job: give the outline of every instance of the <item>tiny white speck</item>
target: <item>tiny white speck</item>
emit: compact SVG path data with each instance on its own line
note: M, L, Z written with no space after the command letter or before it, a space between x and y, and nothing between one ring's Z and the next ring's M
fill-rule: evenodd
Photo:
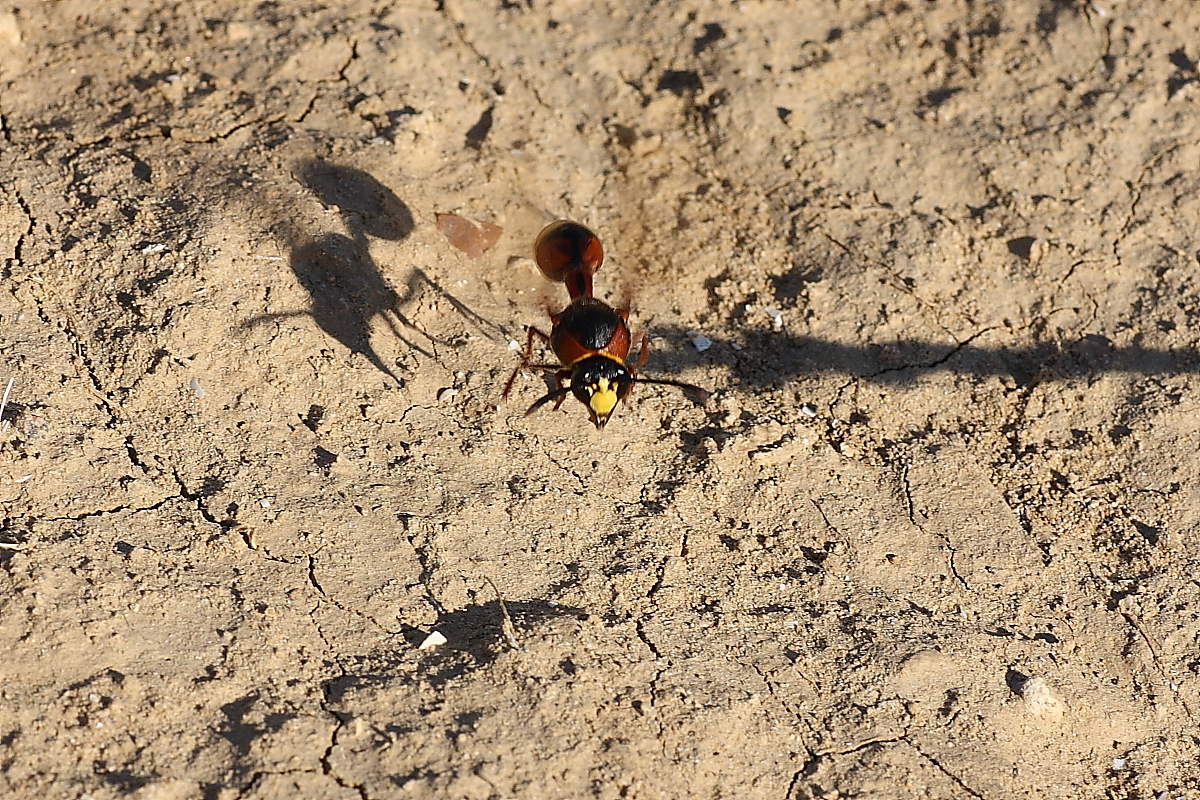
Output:
M808 417L813 418L817 416L817 409L812 403L805 403L800 406L801 412Z
M1125 758L1114 758L1112 761L1112 767L1114 771L1119 771L1125 768L1127 761Z
M772 306L763 307L764 314L765 313L772 318L772 325L774 330L779 331L783 329L782 311Z
M265 509L272 507L272 500L269 498L261 498L259 501L260 506Z
M14 483L22 484L32 479L33 474L27 474L22 476L15 479Z
M161 243L151 243L141 248L140 252L143 254L153 254L160 253L166 250L166 245Z
M191 390L197 397L202 398L206 396L206 391L198 378L193 377L189 384Z
M514 340L510 340L508 344L508 349L514 351L518 350L522 347L518 342Z

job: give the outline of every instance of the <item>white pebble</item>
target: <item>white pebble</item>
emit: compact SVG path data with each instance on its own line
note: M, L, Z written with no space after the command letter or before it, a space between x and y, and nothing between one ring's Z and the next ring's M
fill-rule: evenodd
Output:
M444 402L453 399L458 394L458 390L452 387L447 387L438 391L437 395L437 399Z
M689 330L685 333L691 340L692 344L698 352L703 352L709 349L713 343L711 339L696 331Z
M1029 712L1035 716L1054 717L1061 717L1066 709L1065 703L1056 693L1046 680L1040 677L1030 677L1020 686L1019 693Z
M189 384L191 390L197 397L202 398L206 396L206 391L198 378L193 377Z
M446 644L448 640L443 634L434 629L418 646L418 650L425 650L434 648Z
M772 318L772 326L775 331L781 331L783 327L782 312L781 310L772 306L763 307L763 311Z

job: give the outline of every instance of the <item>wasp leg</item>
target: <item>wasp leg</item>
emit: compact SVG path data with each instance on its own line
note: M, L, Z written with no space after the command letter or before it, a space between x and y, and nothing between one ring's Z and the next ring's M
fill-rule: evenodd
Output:
M564 387L564 380L568 379L571 375L571 371L567 369L559 369L555 374L556 391L561 391ZM552 410L558 410L567 395L563 393L557 400Z
M533 326L526 326L527 338L521 361L506 383L501 398L507 398L518 375L522 371L531 367L545 368L545 365L531 365L535 337L546 343L550 341L549 336ZM557 368L559 365L554 365L550 368Z

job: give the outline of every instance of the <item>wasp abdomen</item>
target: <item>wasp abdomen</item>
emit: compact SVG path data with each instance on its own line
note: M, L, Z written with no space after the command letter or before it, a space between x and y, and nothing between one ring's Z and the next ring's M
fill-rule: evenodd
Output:
M598 238L591 230L576 222L562 220L549 224L539 235L534 246L535 260L543 274L550 280L565 283L572 299L592 295L592 276L602 265L604 257L603 249Z

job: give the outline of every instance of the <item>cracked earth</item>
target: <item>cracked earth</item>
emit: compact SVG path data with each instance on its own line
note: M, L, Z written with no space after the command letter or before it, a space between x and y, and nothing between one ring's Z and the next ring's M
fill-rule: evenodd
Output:
M0 7L0 392L13 379L0 430L0 794L17 797L258 798L1108 798L1134 800L1200 797L1200 455L1200 50L1200 10L1191 2L671 2L91 2L15 0ZM632 302L634 330L651 336L650 374L714 389L707 405L646 385L598 435L576 403L521 416L546 383L527 375L499 402L525 330L564 302L527 259L536 230L558 216L583 220L602 236L608 258L595 283L602 298ZM437 214L456 214L500 226L500 241L476 259L441 234Z

